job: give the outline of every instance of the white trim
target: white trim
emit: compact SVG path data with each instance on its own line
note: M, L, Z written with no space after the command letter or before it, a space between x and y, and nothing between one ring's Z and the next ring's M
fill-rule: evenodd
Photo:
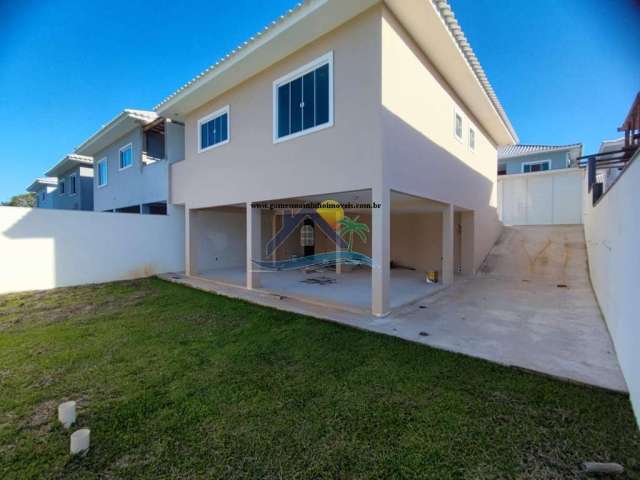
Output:
M202 153L212 149L229 143L230 139L230 107L231 106L227 105L199 119L197 123L197 141L198 153ZM211 145L203 149L201 140L201 127L203 123L206 123L219 117L227 113L227 139L221 142Z
M548 164L549 169L548 167L547 171L551 171L551 160L546 159L548 160L540 160L536 161L524 162L521 165L521 173L538 173L536 172L525 172L524 169L526 165Z
M272 114L273 126L273 143L275 144L296 138L322 130L333 127L334 123L334 86L333 49L325 54L289 73L279 78L273 82ZM301 77L326 64L329 66L329 90L328 94L329 106L329 117L328 122L308 129L303 129L298 132L281 137L278 137L278 101L277 93L279 86Z
M107 157L105 157L101 159L96 163L96 182L97 188L101 188L105 187L108 183L108 164ZM106 166L105 171L105 182L102 184L100 184L100 164L102 164L103 162Z
M473 126L469 126L468 131L468 143L467 141L470 150L473 151L477 150L476 149L476 145L477 141L476 130ZM471 144L471 140L473 137L473 145Z
M69 196L76 196L78 192L78 176L75 172L74 174L69 175L68 179L69 183ZM75 180L75 192L71 192L71 187L72 183L71 180L72 176Z
M465 142L464 141L464 118L460 110L454 105L453 126L453 130L454 138L461 143ZM457 124L456 120L459 115L461 121L460 130L460 136L458 136L457 131Z
M133 155L133 151L132 142L129 142L129 143L123 146L119 149L118 162L118 171L122 171L127 169L133 166L134 160ZM121 166L121 152L129 148L131 149L131 163L128 165L124 167Z

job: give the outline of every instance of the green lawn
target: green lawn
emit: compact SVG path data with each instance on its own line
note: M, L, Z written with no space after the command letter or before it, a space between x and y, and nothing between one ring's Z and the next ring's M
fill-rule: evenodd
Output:
M640 478L640 438L626 396L574 385L378 335L205 293L153 279L0 297L0 478L60 477L69 478L426 478L442 479L521 478L582 478L578 464L585 460L621 462L627 469L626 478ZM68 457L69 434L56 423L56 404L69 398L79 401L79 425L92 429L92 447L86 457Z

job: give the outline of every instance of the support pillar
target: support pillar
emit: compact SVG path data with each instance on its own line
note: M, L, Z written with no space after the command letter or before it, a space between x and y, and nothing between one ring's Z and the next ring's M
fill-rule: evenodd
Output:
M454 210L453 205L447 204L443 212L442 217L443 222L442 227L442 282L445 286L453 283L454 277L454 271L455 267L454 262L454 238L455 233L454 226Z
M192 262L193 255L192 248L192 236L191 232L192 226L192 210L185 205L185 227L184 231L185 237L185 273L188 277L194 274Z
M372 227L372 294L372 313L380 317L388 315L390 310L389 301L390 279L390 190L387 188L374 188L372 191L372 202L380 205L380 207L371 209Z
M246 204L246 289L254 289L260 287L260 277L256 267L253 263L253 260L261 260L261 247L262 241L261 228L262 224L261 219L262 209L253 208L250 202Z

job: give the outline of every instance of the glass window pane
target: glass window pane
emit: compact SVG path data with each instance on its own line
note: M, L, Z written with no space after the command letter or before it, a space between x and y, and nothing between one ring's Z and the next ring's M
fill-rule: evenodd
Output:
M208 132L207 125L206 123L202 123L200 129L201 127L201 133L200 131L201 139L201 143L200 145L201 149L207 148L208 144Z
M315 105L314 72L310 72L303 77L303 128L306 129L311 128L315 126L315 110L314 103Z
M546 163L541 164L541 170L544 171L548 171L549 169L549 163L545 162Z
M208 142L207 146L212 146L215 142L215 125L214 121L209 121L208 123L207 121L208 137Z
M455 128L456 129L455 132L458 137L462 137L462 118L458 115L456 113L455 119L456 123Z
M220 137L223 142L227 140L228 140L228 113L227 115L226 113L221 116Z
M302 129L302 111L301 107L302 99L302 78L299 78L291 82L291 134L298 132Z
M318 68L315 72L315 104L316 114L315 125L321 125L329 122L329 66L328 64Z
M214 122L214 130L215 134L214 143L217 144L221 142L221 118L220 116L216 118L215 118L213 124Z
M278 138L289 135L290 131L290 113L289 109L290 93L290 84L279 86L278 91Z

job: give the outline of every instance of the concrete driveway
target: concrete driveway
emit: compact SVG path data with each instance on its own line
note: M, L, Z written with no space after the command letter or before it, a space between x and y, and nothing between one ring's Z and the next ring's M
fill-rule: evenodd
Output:
M582 226L543 226L507 227L476 276L458 279L452 286L383 318L334 309L267 292L252 291L199 278L188 278L178 275L164 275L167 280L272 307L325 319L363 329L395 336L427 345L590 385L626 392L627 387L619 367L613 346L588 279L586 249Z

